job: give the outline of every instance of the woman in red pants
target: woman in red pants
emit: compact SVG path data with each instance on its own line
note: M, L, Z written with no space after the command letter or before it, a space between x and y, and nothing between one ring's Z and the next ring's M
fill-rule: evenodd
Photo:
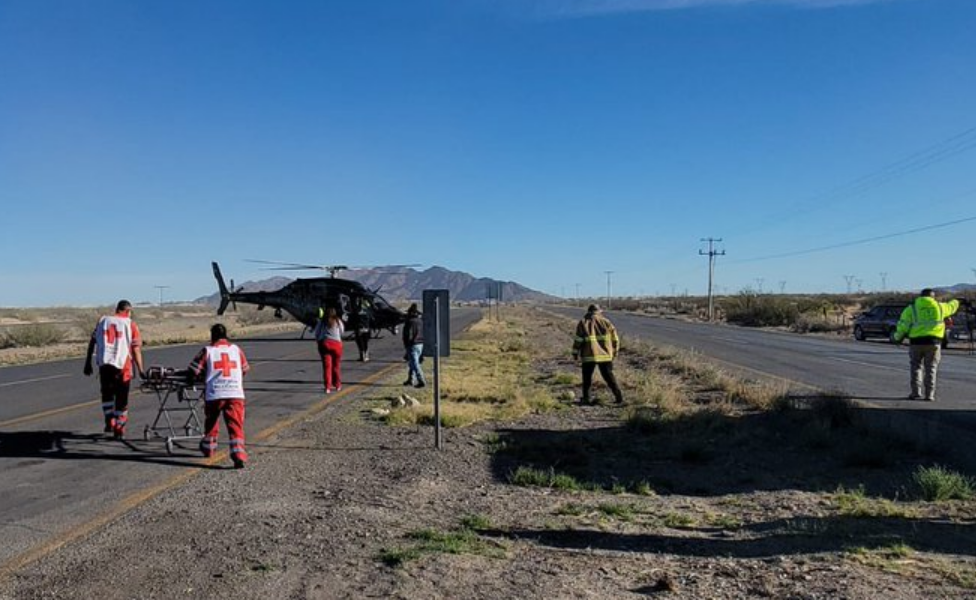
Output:
M339 318L335 308L329 307L316 325L315 336L319 353L322 359L325 393L329 394L332 390L339 391L341 387L341 362L343 351L343 344L342 337L344 333L344 322Z

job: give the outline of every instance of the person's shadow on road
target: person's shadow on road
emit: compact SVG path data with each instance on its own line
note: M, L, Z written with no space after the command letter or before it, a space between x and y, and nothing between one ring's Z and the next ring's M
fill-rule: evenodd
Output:
M22 458L119 461L149 463L177 467L191 467L203 469L222 469L220 465L213 465L170 457L163 451L157 451L154 444L146 443L146 448L129 441L118 441L108 438L102 434L82 434L70 431L50 430L32 431L0 432L0 460L7 458Z

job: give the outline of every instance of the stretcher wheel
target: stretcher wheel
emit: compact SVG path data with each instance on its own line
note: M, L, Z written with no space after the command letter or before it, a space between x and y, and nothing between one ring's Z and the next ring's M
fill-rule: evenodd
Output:
M167 438L166 441L165 446L166 444L166 450L168 455L172 455L174 450L174 444L171 438Z
M144 428L144 432L143 436L145 441L149 441L151 438L151 434L149 426L148 425Z

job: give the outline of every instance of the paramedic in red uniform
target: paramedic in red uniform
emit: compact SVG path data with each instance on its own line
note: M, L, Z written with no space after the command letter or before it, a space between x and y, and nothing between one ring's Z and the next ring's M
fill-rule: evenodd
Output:
M126 300L121 300L117 303L115 315L109 316L101 316L89 341L84 368L84 375L89 376L93 373L92 360L93 351L95 355L95 363L98 367L105 425L104 431L113 433L117 439L123 439L127 422L129 393L133 361L141 377L145 377L141 349L141 338L139 329L131 317L132 304Z
M205 417L204 434L200 444L201 451L205 457L212 457L218 448L219 418L222 413L228 429L230 453L235 468L243 468L248 459L245 447L244 425L245 413L244 375L249 371L249 365L243 351L236 345L228 342L226 328L221 323L211 326L211 344L200 351L191 363L189 369L197 377L205 377Z

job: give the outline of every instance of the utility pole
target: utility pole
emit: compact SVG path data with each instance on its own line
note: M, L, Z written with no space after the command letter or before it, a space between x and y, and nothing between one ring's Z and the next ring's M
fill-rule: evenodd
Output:
M780 293L781 295L785 294L786 281L781 280L779 283Z
M699 255L708 256L709 260L708 297L708 320L711 321L714 319L714 308L713 287L715 260L716 256L725 255L725 251L716 251L714 248L714 242L722 242L721 238L710 238L701 238L700 241L704 242L708 241L708 249L707 253L699 249Z
M607 276L607 309L609 310L611 307L611 276L615 271L604 271Z
M846 287L848 295L852 293L852 284L855 278L855 275L843 275L846 282Z
M764 278L756 278L755 280L757 283L758 294L762 295L763 291L763 286Z
M163 305L163 290L168 288L171 286L165 285L155 285L157 286L153 286L159 290L159 306L162 307Z
M576 306L579 307L580 305L580 283L575 283L576 295Z
M881 272L880 274L882 285L882 292L886 292L886 281L888 274L887 272Z

